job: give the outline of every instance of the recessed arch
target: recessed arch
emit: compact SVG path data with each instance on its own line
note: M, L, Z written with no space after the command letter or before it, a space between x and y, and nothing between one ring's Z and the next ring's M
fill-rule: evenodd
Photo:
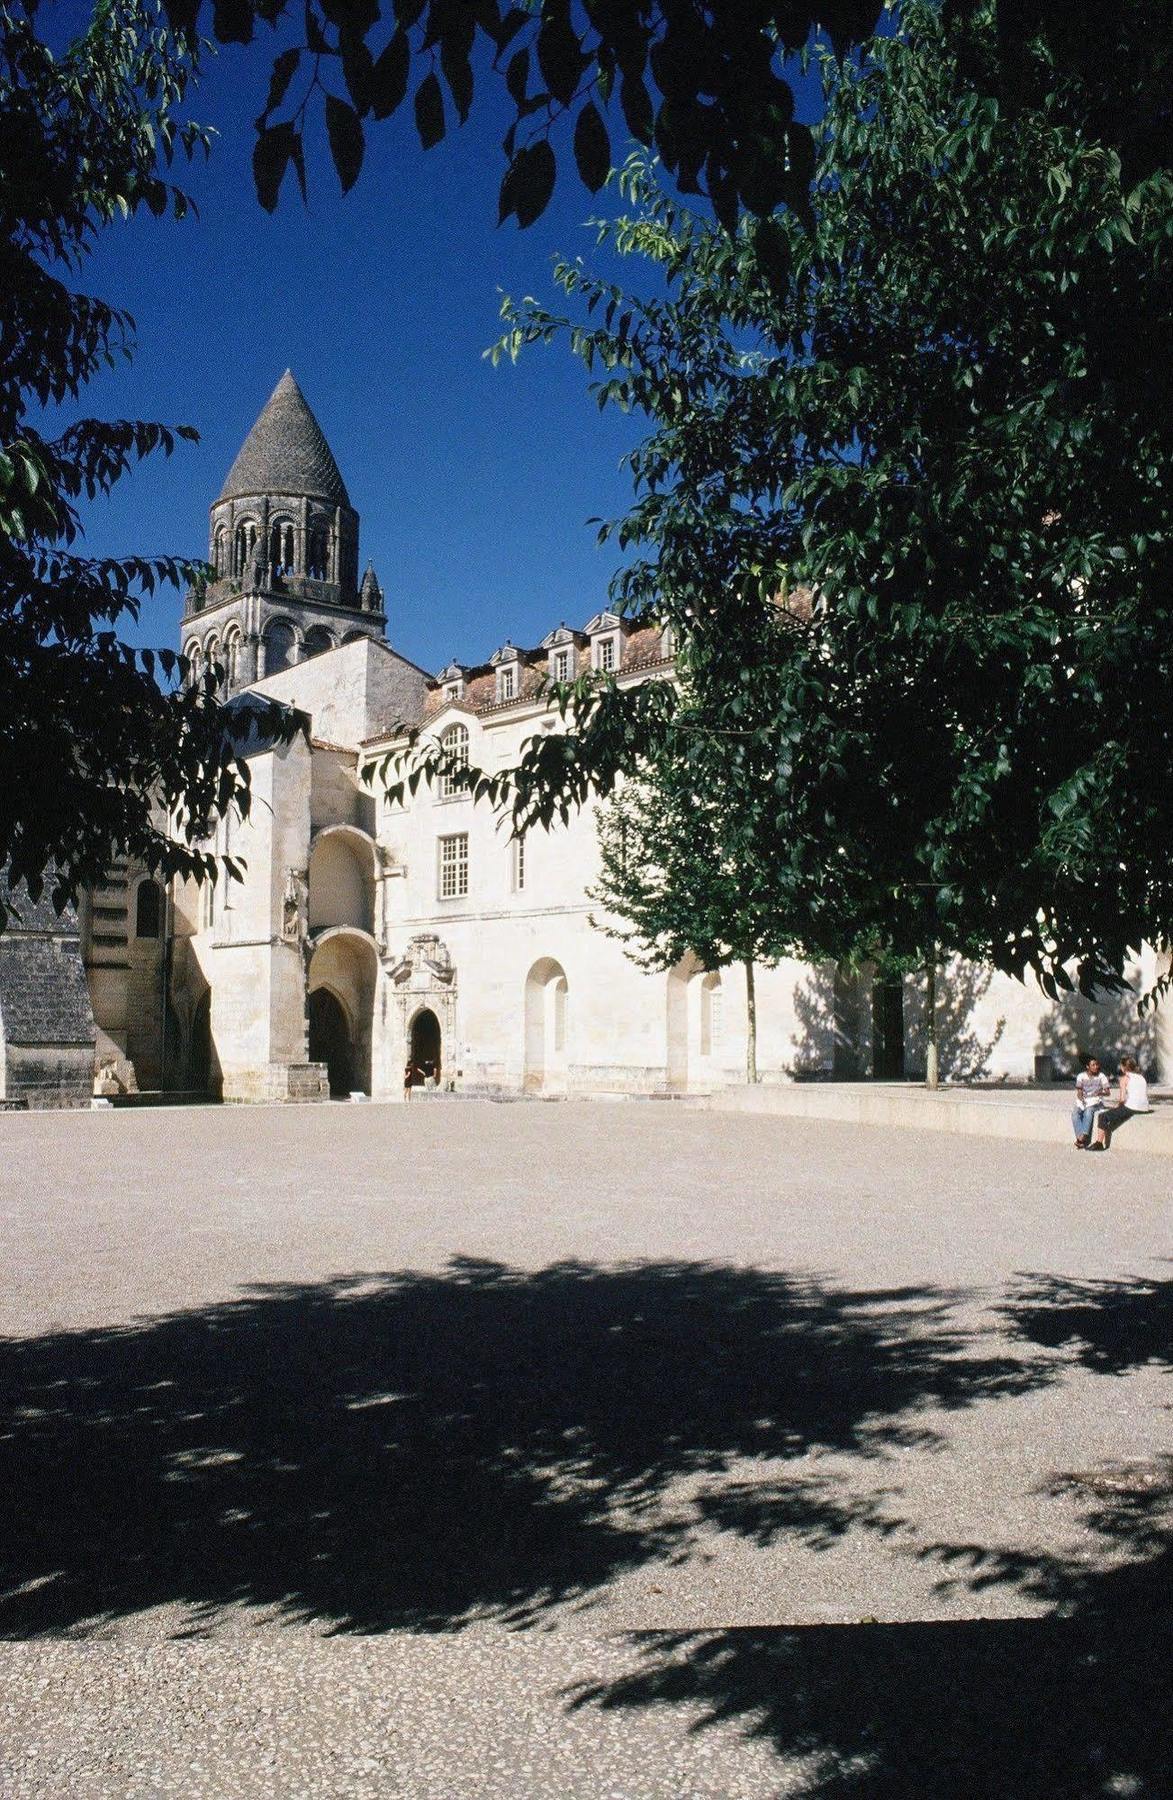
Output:
M280 672L293 666L297 660L297 631L291 621L279 618L268 621L264 629L263 640L265 655L265 676Z
M443 1065L443 1047L441 1022L432 1006L424 1004L417 1008L410 1020L408 1029L409 1057L413 1070L413 1085L432 1083L438 1087L442 1085Z
M255 550L259 534L259 525L255 519L246 517L236 524L233 544L234 574L239 577L243 575L248 561Z
M307 658L327 652L335 648L335 641L331 632L325 626L315 625L306 631L303 642L303 658Z
M337 927L316 937L307 973L307 1019L310 1041L310 1060L327 1062L332 1092L371 1091L371 1050L374 1006L378 969L378 954L374 939L364 932L348 927ZM328 990L334 1002L313 999L320 990ZM314 1048L330 1052L315 1056Z
M307 547L307 575L314 579L328 580L330 575L330 543L331 533L327 524L319 519L311 523Z
M291 518L278 516L270 523L269 540L269 560L272 567L277 573L290 574L295 573L296 542L295 526Z
M554 958L542 957L532 965L526 977L524 997L525 1058L523 1083L529 1092L565 1092L568 1084L569 1048L571 1020L569 983L563 966Z
M224 641L224 662L228 684L231 689L239 684L242 671L241 667L242 635L238 628L232 628L226 633Z
M366 833L354 826L339 825L324 828L315 835L311 845L309 867L308 922L312 933L339 927L356 928L373 940L375 879L377 864L374 842Z
M137 939L157 939L161 936L162 916L162 890L153 877L148 875L139 882L135 895L135 935Z
M345 1003L330 985L323 983L307 996L308 1055L309 1061L326 1065L329 1090L332 1097L344 1097L355 1089L354 1055L354 1025Z

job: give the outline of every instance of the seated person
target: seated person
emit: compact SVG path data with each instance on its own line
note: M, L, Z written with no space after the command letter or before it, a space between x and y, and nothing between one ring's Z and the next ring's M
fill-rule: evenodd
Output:
M1117 1106L1099 1111L1095 1121L1094 1137L1090 1149L1103 1151L1109 1148L1113 1129L1135 1114L1151 1111L1146 1078L1139 1072L1136 1060L1128 1055L1120 1060L1120 1094Z
M1075 1134L1075 1147L1082 1150L1088 1147L1098 1111L1106 1105L1110 1096L1110 1083L1096 1057L1090 1056L1084 1059L1083 1069L1076 1079L1076 1104L1072 1112L1072 1122Z

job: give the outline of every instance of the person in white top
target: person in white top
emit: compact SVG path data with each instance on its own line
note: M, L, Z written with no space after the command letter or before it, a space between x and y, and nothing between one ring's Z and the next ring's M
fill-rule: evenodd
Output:
M1136 1060L1128 1055L1120 1060L1120 1094L1117 1106L1103 1110L1096 1117L1093 1141L1089 1149L1103 1151L1109 1149L1113 1130L1135 1114L1151 1111L1146 1077L1139 1072Z

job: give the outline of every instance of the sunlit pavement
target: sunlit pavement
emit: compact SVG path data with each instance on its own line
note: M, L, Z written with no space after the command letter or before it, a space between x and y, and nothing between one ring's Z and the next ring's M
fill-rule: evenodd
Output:
M1 1545L0 1790L6 1795L170 1793L640 1796L1154 1794L1168 1791L1170 1188L1163 1161L818 1122L691 1113L670 1104L350 1106L0 1117L1 1487L9 1514Z

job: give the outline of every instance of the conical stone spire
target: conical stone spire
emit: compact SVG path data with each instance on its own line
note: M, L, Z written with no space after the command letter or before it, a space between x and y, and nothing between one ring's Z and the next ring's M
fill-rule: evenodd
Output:
M291 371L286 369L238 453L221 490L219 501L255 495L297 495L349 508L350 502L343 479L327 442Z
M372 563L368 562L360 587L360 606L367 611L378 612L382 610L383 595Z

